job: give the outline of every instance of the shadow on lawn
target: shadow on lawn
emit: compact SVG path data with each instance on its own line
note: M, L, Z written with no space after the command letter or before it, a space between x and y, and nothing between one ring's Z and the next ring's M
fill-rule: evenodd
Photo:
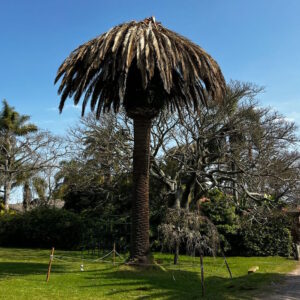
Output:
M0 262L0 280L4 278L16 276L35 275L39 275L44 274L46 277L48 267L48 263L44 263L22 262ZM64 267L62 266L55 265L55 268L52 269L52 273L60 273L64 271Z
M83 286L82 288L104 288L110 290L105 294L109 298L118 295L118 297L127 298L129 295L138 299L157 299L159 298L176 300L201 299L212 299L216 300L235 299L248 300L253 299L254 295L261 294L258 288L267 287L273 281L281 280L286 276L272 273L257 273L243 276L232 279L214 276L207 276L205 279L205 297L202 297L201 283L199 273L191 271L182 271L178 270L165 272L157 270L149 270L145 271L137 270L124 270L120 269L112 272L98 273L98 271L91 271L85 279L90 279L99 277L101 283L101 276L104 280L104 283Z

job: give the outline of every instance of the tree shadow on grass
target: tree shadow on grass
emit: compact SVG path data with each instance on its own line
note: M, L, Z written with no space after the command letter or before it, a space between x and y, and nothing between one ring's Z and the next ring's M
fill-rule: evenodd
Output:
M282 280L286 276L274 273L257 273L243 276L231 279L222 277L212 276L205 277L205 296L202 298L201 280L198 272L190 271L171 270L166 272L159 270L136 270L134 269L128 270L120 268L111 272L99 273L95 271L90 272L86 278L87 280L99 277L99 284L93 284L82 286L82 288L96 288L107 290L106 295L109 299L116 295L123 298L134 297L137 299L167 299L178 300L182 299L186 300L191 299L210 299L219 300L232 299L249 300L262 291L258 289L265 286L269 286L272 281ZM102 284L101 276L104 279Z
M43 274L46 276L48 268L48 264L46 263L21 262L0 262L0 280L5 278L17 276L35 275L39 275ZM64 272L64 266L56 265L55 264L55 268L53 268L51 273L60 273Z

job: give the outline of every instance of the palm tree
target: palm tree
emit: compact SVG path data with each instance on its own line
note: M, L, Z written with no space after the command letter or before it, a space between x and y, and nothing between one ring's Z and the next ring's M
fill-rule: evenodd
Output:
M27 211L30 207L32 200L32 191L30 186L30 182L28 178L24 181L23 190L23 207L24 211Z
M16 136L23 136L33 132L37 131L37 127L33 124L26 124L30 117L25 115L21 115L13 109L15 108L10 106L9 105L6 100L3 100L3 108L0 114L0 167L2 164L2 168L4 175L4 200L5 210L9 210L9 205L10 197L13 181L13 176L14 170L12 170L14 165L14 155L12 155L16 141Z
M59 68L55 82L62 78L58 91L61 96L59 108L61 113L67 97L73 97L75 106L79 103L80 97L84 95L82 106L82 116L90 99L91 111L95 111L98 119L101 113L112 111L116 112L123 106L128 117L133 118L134 128L133 176L134 185L132 209L132 233L130 257L132 261L144 262L148 260L149 248L149 153L151 121L165 108L172 112L176 110L180 112L185 107L192 107L197 110L210 99L222 100L225 90L225 82L219 66L204 50L187 39L172 31L165 28L152 17L139 22L133 21L114 27L107 32L91 40L75 49Z

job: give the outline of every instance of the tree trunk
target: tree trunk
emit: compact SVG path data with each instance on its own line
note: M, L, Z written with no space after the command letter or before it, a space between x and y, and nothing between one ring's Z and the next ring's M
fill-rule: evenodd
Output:
M8 211L9 209L9 205L11 190L12 183L11 182L9 179L6 179L4 186L4 205L5 211Z
M9 137L7 136L5 140L6 150L6 154L4 170L5 171L4 190L4 207L5 211L9 211L10 193L11 195L12 180L10 170L10 161L11 149L11 145Z
M239 204L239 197L237 189L237 184L236 182L237 178L237 174L233 174L233 177L234 181L232 183L232 194L236 203ZM236 172L236 166L234 162L232 162L231 165L231 170L232 172Z
M174 208L178 209L178 211L181 207L182 191L181 182L178 186L178 188L175 194Z
M24 211L27 211L30 207L32 199L32 195L29 183L27 180L24 184L23 195L23 207Z
M177 209L177 213L180 214L181 203L182 191L181 184L180 182L179 187L176 193L175 198L174 208ZM179 255L179 251L180 243L178 240L175 245L174 261L174 265L176 265L178 261Z
M133 162L133 192L132 215L131 246L130 260L134 262L143 263L147 263L149 258L149 172L150 150L150 141L151 119L147 119L144 117L134 117L134 139Z
M174 261L174 265L177 265L178 260L179 256L179 251L180 243L178 242L177 241L175 246Z
M182 204L183 202L183 206L188 212L189 210L190 204L193 199L194 195L195 179L195 175L192 175L188 182L186 184L186 188L184 192L182 197L183 199Z

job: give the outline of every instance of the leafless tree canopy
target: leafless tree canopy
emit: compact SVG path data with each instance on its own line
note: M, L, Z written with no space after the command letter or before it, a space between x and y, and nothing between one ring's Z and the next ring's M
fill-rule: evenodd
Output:
M295 124L284 119L282 115L267 108L261 108L255 101L255 97L262 90L252 85L233 82L228 88L226 102L221 106L213 106L194 113L183 113L184 117L180 120L168 114L162 115L156 119L152 132L152 163L151 174L165 184L168 192L173 193L179 206L186 207L195 202L209 190L216 187L233 196L238 203L249 199L259 202L270 199L271 195L273 200L296 201L299 185L299 152L297 152L297 138Z
M57 168L59 164L59 160L66 154L66 149L62 140L59 138L52 135L48 132L36 131L38 132L31 133L24 136L12 136L10 139L9 147L7 147L7 137L3 135L0 135L0 148L2 156L0 162L0 185L2 177L3 182L9 182L12 188L16 187L37 174L45 172L50 169ZM5 166L3 161L9 162Z
M161 196L166 197L172 196L179 207L185 207L193 206L205 193L214 188L218 188L230 195L243 207L245 201L251 200L258 203L262 201L271 199L293 202L299 201L298 197L299 185L299 154L296 150L298 141L295 124L287 121L280 114L269 109L260 107L255 100L261 89L249 84L243 84L232 81L227 93L227 100L220 106L211 106L195 113L182 111L184 118L180 119L166 111L161 114L154 120L151 135L151 162L150 167L151 175L165 186ZM122 174L131 172L132 164L133 130L131 121L123 114L116 115L112 113L103 117L99 123L91 114L82 120L82 124L71 130L72 141L68 145L73 145L72 158L82 161L83 167L78 175L79 181L81 176L87 176L91 182L96 174L110 174L114 179L114 184L118 183L117 177ZM86 184L82 180L81 185Z

